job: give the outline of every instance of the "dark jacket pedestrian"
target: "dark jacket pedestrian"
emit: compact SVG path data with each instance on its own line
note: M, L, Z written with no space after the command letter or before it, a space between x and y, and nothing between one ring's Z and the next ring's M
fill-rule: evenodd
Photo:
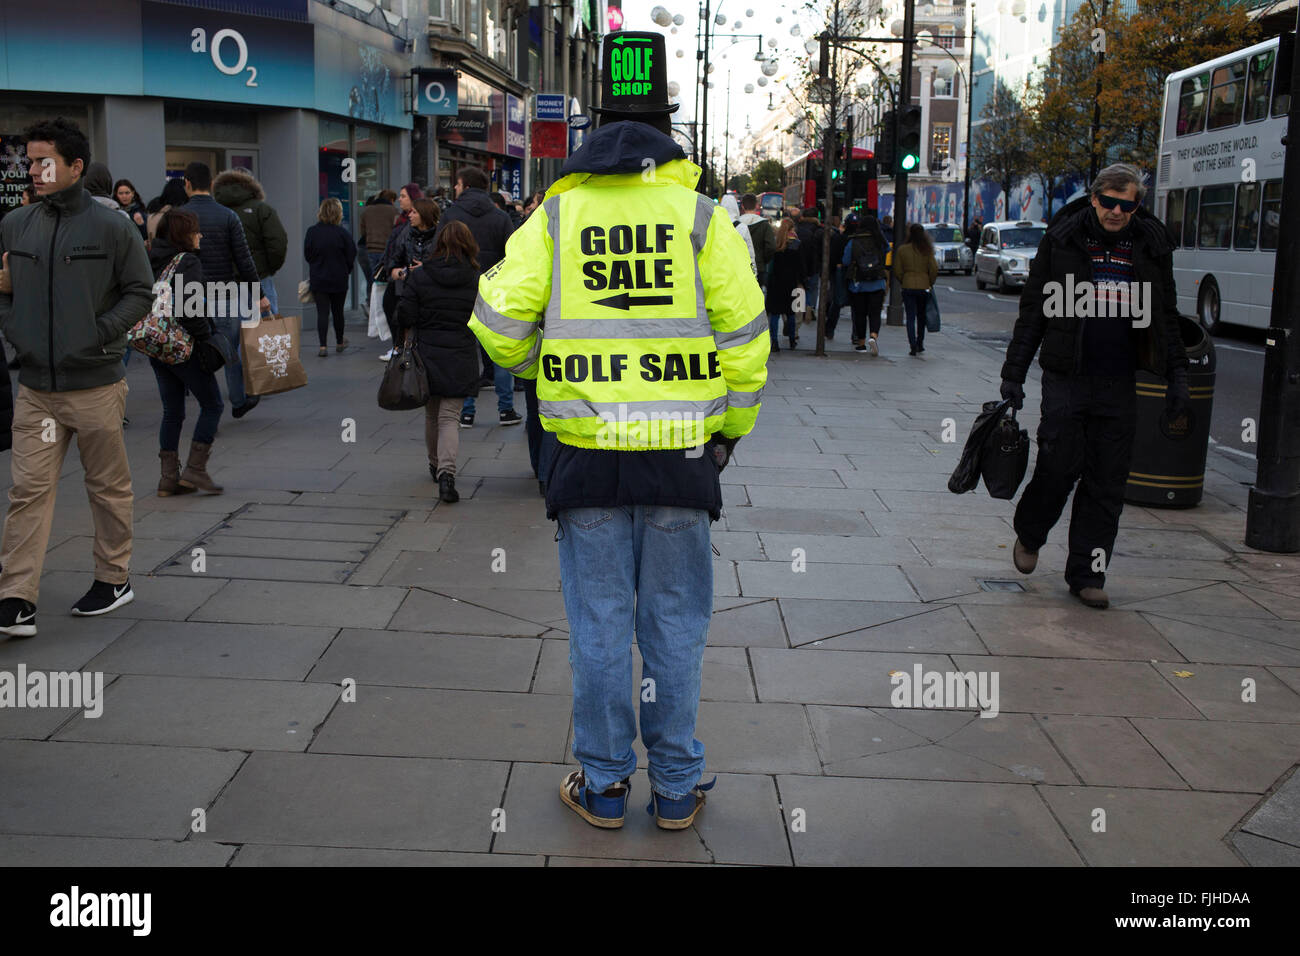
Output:
M216 348L212 343L217 331L206 309L190 310L187 295L171 298L171 313L194 341L191 357L182 363L165 363L151 356L149 362L156 379L163 408L159 437L160 478L157 493L159 497L189 493L196 490L219 494L223 489L214 483L206 469L224 406L211 357ZM181 282L185 288L205 282L201 262L195 250L199 232L197 217L182 207L163 214L150 249L150 260L155 281L159 280L177 255L181 256L172 273L171 283ZM179 444L185 418L187 392L199 401L200 411L193 434L189 457L184 471L179 470Z
M810 212L805 212L798 221L796 228L805 259L805 276L820 275L823 257L823 252L822 248L825 229L814 215Z
M132 220L140 231L143 238L147 238L147 212L144 202L132 183L128 180L120 179L113 184L112 196Z
M393 202L394 194L386 189L364 208L361 215L358 243L371 255L382 254L393 231L393 222L396 212Z
M356 244L349 231L342 226L342 205L338 199L331 197L323 201L318 212L318 222L307 230L304 241L304 256L309 266L309 284L317 310L317 326L319 342L319 356L327 356L327 336L331 312L335 331L337 351L342 352L348 343L344 335L344 309L346 294L356 258Z
M980 243L980 236L984 225L982 218L976 217L968 227L965 233L965 240L967 245L971 248L972 252L977 251Z
M767 267L772 258L775 246L775 230L770 220L757 212L757 198L752 194L747 194L741 198L741 214L739 222L747 227L754 251L756 272L760 285L765 285L767 280Z
M438 229L444 228L447 223L458 221L467 225L479 248L478 260L484 272L503 258L506 242L515 229L507 213L495 205L484 188L467 187L463 189L457 199L443 211Z
M480 271L473 237L465 224L456 222L441 230L428 258L408 274L395 314L394 343L403 342L410 331L417 351L425 367L430 387L430 399L426 406L425 433L429 470L439 483L440 499L451 504L459 499L454 483L459 444L459 419L464 399L477 393L481 373L477 340L467 326L475 304ZM431 200L423 200L416 212L422 217L425 205L437 208Z
M796 225L792 220L783 220L778 230L765 297L765 308L770 322L771 351L779 351L777 325L781 316L785 316L784 333L793 349L797 343L796 315L802 311L796 299L797 292L803 289L806 278L806 262L801 242L797 236Z
M222 172L214 179L212 194L215 200L235 213L243 227L245 238L259 278L274 276L283 266L286 260L288 246L287 233L275 209L265 201L265 194L260 182L245 170L235 169Z
M1023 383L1036 352L1042 369L1042 404L1035 471L1016 508L1013 559L1021 573L1033 571L1039 551L1074 490L1065 576L1071 592L1089 607L1104 608L1110 604L1104 588L1123 504L1136 429L1135 376L1139 367L1167 379L1166 410L1170 423L1180 419L1188 404L1187 359L1179 327L1173 268L1174 241L1164 224L1139 206L1144 188L1140 171L1124 163L1103 168L1090 187L1090 195L1065 206L1052 220L1032 261L1012 339L1002 371L1002 395L1018 408L1024 401Z

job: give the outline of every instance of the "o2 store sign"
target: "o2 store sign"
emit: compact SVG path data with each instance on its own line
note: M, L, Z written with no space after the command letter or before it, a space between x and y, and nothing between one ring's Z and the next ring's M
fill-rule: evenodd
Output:
M207 31L202 27L191 30L191 52L197 54L208 53L215 68L226 76L236 76L248 72L244 85L250 87L257 87L257 67L248 63L249 57L248 45L244 37L237 30L226 28L213 33L210 44L207 39Z

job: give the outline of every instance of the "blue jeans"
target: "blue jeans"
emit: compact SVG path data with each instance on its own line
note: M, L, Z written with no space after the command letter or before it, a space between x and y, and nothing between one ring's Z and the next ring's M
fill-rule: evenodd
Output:
M635 773L636 759L632 746L637 732L637 699L642 740L647 750L651 788L668 799L682 799L699 783L704 767L704 746L694 736L701 686L703 656L713 605L713 571L708 512L696 509L638 505L571 509L560 512L559 560L568 623L573 690L574 756L581 765L589 787L598 793ZM642 687L633 687L633 632L643 659Z
M818 307L821 278L820 271L809 276L805 281L806 295L806 308L811 311L816 312Z
M925 315L927 302L930 294L928 290L921 290L903 289L902 293L905 312L905 320L910 349L916 351L923 347L926 328L926 320Z
M513 376L508 370L498 366L494 366L494 385L497 396L498 413L513 410ZM474 395L466 398L462 411L471 415L475 414L476 402Z
M230 346L231 360L224 365L228 399L233 410L245 404L248 399L244 388L242 363L240 359L240 329L241 321L238 316L214 317L213 322L216 327L216 334L225 336Z
M194 359L172 366L150 356L149 361L156 378L163 407L163 414L159 432L159 445L161 450L170 451L178 450L185 413L186 390L192 393L199 402L200 412L193 435L193 442L210 444L214 441L224 406L214 372L202 372Z
M269 300L269 310L271 314L278 314L278 296L273 277L269 276L261 280L261 287L262 295Z
M784 332L787 337L797 337L797 319L795 313L785 313ZM777 328L782 314L769 311L769 328L772 344L776 346L778 337Z

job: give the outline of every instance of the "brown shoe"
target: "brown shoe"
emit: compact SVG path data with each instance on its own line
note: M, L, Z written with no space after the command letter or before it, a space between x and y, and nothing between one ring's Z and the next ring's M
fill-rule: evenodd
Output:
M161 466L161 472L157 492L158 497L163 497L180 494L192 493L194 489L179 484L180 470L179 460L177 451L160 450L159 455Z
M223 492L223 488L215 484L206 469L209 456L212 448L211 444L192 442L188 460L179 480L180 485L193 489L197 489L210 494L219 494Z
M1087 606L1099 609L1105 609L1109 607L1109 600L1104 590L1097 587L1086 587L1079 589L1071 589L1071 594Z
M1013 547L1013 562L1017 570L1026 575L1031 573L1035 570L1038 556L1036 551L1032 552L1027 549L1017 537Z
M336 343L336 352L342 352L349 345L349 341L345 338Z

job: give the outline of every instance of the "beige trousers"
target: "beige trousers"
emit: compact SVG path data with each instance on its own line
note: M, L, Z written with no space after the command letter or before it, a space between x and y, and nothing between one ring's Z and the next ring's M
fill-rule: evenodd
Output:
M94 579L117 585L127 582L133 539L133 495L129 463L121 430L128 387L124 379L110 385L63 392L42 392L20 385L15 400L11 460L12 482L0 556L0 599L18 597L37 604L40 579L54 515L58 477L74 434L85 474L84 481L94 520Z
M459 417L465 400L433 396L426 405L425 436L429 464L433 466L437 475L447 471L454 476L459 447Z

